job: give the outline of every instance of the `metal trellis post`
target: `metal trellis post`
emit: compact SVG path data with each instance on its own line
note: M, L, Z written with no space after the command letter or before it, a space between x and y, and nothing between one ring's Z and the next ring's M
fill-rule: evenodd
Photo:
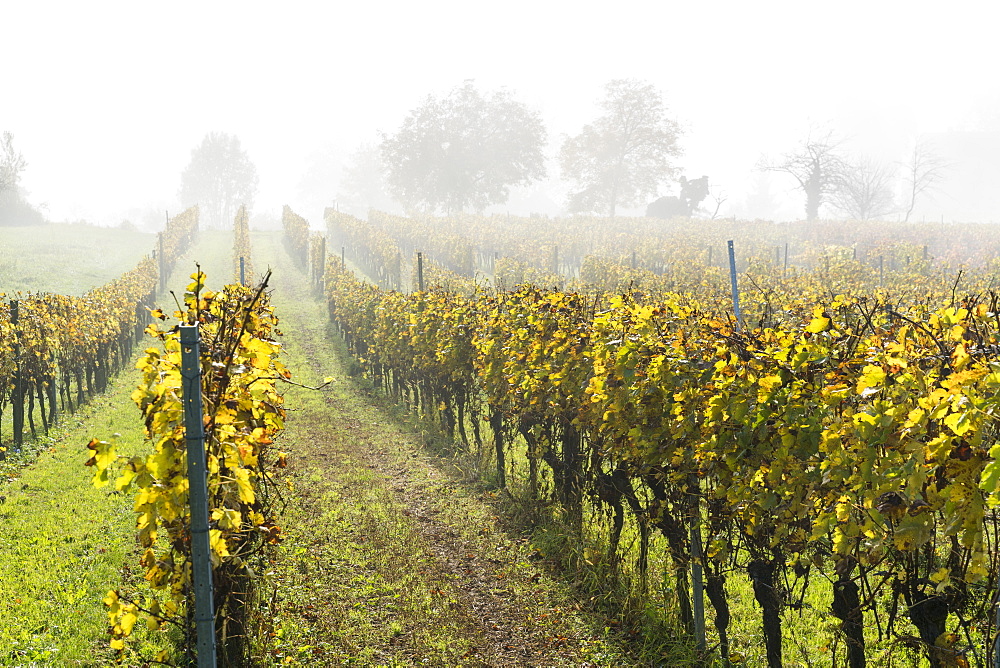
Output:
M737 279L734 245L733 240L728 240L727 245L729 259L732 297L734 310L738 331L742 325L742 315L740 306Z
M13 442L16 451L20 451L23 444L24 410L24 398L23 393L24 385L22 375L20 336L17 330L19 322L19 302L15 300L10 300L10 323L13 328L13 335L14 339L13 352L15 366L12 390L12 403L13 413L12 418L13 426Z
M197 638L197 668L216 668L216 647L210 543L204 425L202 414L201 373L199 327L195 324L180 326L180 339L182 351L182 392L184 407L191 518L192 565L193 572L195 619Z

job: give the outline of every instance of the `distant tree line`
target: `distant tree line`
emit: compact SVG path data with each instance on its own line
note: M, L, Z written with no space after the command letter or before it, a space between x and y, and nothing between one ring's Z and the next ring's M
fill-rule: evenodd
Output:
M508 201L511 187L530 184L546 176L545 149L547 135L539 113L514 99L509 90L481 93L470 80L441 98L430 96L407 116L397 133L383 136L379 148L388 188L392 196L408 208L429 211L481 210ZM631 79L609 81L600 104L603 113L576 136L564 140L558 159L564 176L574 184L567 203L570 211L615 214L619 207L640 204L677 175L672 161L679 155L679 126L668 117L660 94L652 85Z
M758 164L759 170L782 173L792 177L805 197L806 220L819 219L821 207L826 205L843 217L863 221L877 219L892 213L905 212L904 221L908 221L919 198L934 192L948 166L935 155L932 147L924 142L917 142L905 164L893 165L862 155L847 157L842 149L842 142L830 131L818 137L809 136L795 149L775 159L764 156ZM902 200L897 200L895 190L899 181L897 169L902 169Z
M539 113L518 101L507 89L483 94L469 80L443 97L428 96L423 103L411 111L396 134L383 135L377 148L357 152L346 171L345 185L370 202L379 197L371 192L383 189L406 209L429 212L481 211L488 206L507 202L512 187L528 185L546 177L545 158L546 132ZM614 216L620 208L649 204L646 215L664 218L702 214L715 218L726 195L709 184L707 176L691 179L680 176L675 161L681 156L680 127L669 115L660 92L651 84L630 78L608 81L598 105L601 113L578 134L564 139L557 155L562 178L570 185L565 206L570 213L593 213ZM775 159L763 157L756 167L763 172L781 173L791 177L805 198L805 218L817 220L824 208L846 218L869 221L895 212L910 217L918 198L929 195L940 181L945 165L936 158L930 146L918 143L906 164L892 165L864 156L848 156L842 149L842 142L831 133L808 136L799 146ZM657 198L663 188L677 182L680 193ZM710 204L703 210L699 207L707 198Z

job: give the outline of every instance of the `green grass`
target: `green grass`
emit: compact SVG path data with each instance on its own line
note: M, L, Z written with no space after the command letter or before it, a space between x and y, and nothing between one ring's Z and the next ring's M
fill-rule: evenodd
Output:
M207 276L207 288L213 290L221 289L225 285L233 282L233 257L234 235L231 230L214 230L199 232L197 244L175 266L173 277L167 287L176 293L178 299L182 298L185 287L190 283L190 275L196 272L196 263ZM163 298L161 305L165 310L173 305L173 299Z
M131 365L114 379L106 393L96 396L74 415L63 415L49 436L27 441L24 449L0 465L0 666L110 666L114 660L107 646L107 615L102 599L109 590L123 587L131 591L143 579L136 549L133 498L91 485L91 470L83 466L89 455L85 444L92 438L110 439L117 432L119 454L132 456L149 448L143 441L141 415L130 398L131 391L139 383L139 374ZM205 234L188 256L179 261L167 288L181 294L197 259L210 277L209 288L220 287L231 273L231 234ZM137 626L143 657L169 644L169 637L162 632L148 633ZM159 302L168 309L174 300L162 295Z
M506 531L496 511L494 494L447 472L425 449L420 431L405 423L360 382L347 378L345 351L328 337L324 307L309 296L304 280L274 240L270 249L259 234L255 239L255 263L279 266L273 297L285 331L289 365L297 381L310 384L330 374L338 380L321 392L290 387L286 394L290 418L278 447L289 452L289 473L294 485L285 519L286 540L279 549L274 578L279 603L269 653L275 661L289 661L295 665L436 666L508 665L504 653L521 657L517 665L628 666L636 663L613 642L603 617L588 614L570 589L535 564L533 547L525 537Z
M107 393L98 397L77 414L64 420L35 461L16 471L6 471L6 482L0 486L0 649L0 665L48 665L87 666L111 664L111 656L106 650L106 615L102 600L107 591L122 584L123 564L134 561L134 516L131 499L94 487L84 463L88 457L86 444L94 435L106 439L119 432L119 452L131 456L142 448L142 418L128 396L138 379L137 372L121 373Z
M196 271L196 263L208 275L208 289L218 289L232 280L232 257L233 235L231 231L212 231L201 233L195 247L177 262L167 284L167 292L159 296L156 304L168 313L172 313L182 299L185 288L191 282L190 275ZM5 276L2 269L5 256L14 252L2 243L5 235L13 235L18 229L25 234L37 229L58 228L57 232L70 242L93 243L93 248L98 248L96 241L102 239L119 239L118 253L126 252L127 240L137 238L153 243L154 236L82 225L52 224L27 228L0 227L0 294ZM35 281L32 290L45 290L62 294L82 294L90 287L82 288L76 293L50 287L67 278L54 277L53 263L59 255L56 251L62 247L58 241L52 241L54 250L41 248L37 255L25 255L17 261L27 266L38 266L40 272L36 278L25 275L24 280ZM135 261L128 259L115 270L80 270L78 276L95 274L107 275L106 281L112 280L133 267L144 253L135 253ZM12 439L12 411L7 409L0 418L0 444L9 446ZM25 414L26 455L32 459L34 447L29 441L28 428L29 415ZM38 432L42 431L41 409L37 401L33 417ZM21 238L14 245L22 244L25 253L29 253L29 243ZM81 256L81 260L97 264L94 258ZM97 235L92 239L81 233L81 229L88 234L92 232ZM147 347L145 342L140 342L139 349Z
M263 591L272 602L261 606L258 652L263 664L319 666L503 665L495 650L506 642L518 651L535 652L526 664L580 666L691 666L691 651L669 633L677 611L661 540L653 540L648 593L634 587L635 527L625 530L624 582L615 583L602 559L608 518L589 510L584 544L569 540L557 521L547 521L517 499L507 499L473 478L476 466L489 468L489 461L443 460L427 450L428 441L452 451L455 444L440 443L428 424L393 407L361 380L350 379L344 348L328 336L324 307L309 296L303 277L291 264L275 235L255 235L255 265L279 267L272 284L290 367L299 383L314 384L329 374L338 379L323 392L288 387L289 427L276 446L290 452L283 541ZM119 449L124 455L143 451L139 414L127 396L138 375L130 370L115 380L110 391L63 421L51 436L31 443L21 457L0 468L0 665L109 666L103 595L111 588L132 587L143 579L136 561L132 499L91 486L84 444L93 436L104 438L120 432ZM785 610L785 666L833 666L835 647L828 584L817 579L808 591L803 611ZM727 580L734 619L730 639L748 666L765 665L759 613L747 577L736 574ZM168 286L180 295L197 260L214 290L231 278L231 233L205 233L196 249L180 262ZM144 632L145 654L170 642L166 634ZM620 607L629 609L632 621L622 625L612 620ZM515 497L524 477L520 469L510 474ZM712 609L705 603L710 646L713 642ZM898 665L922 665L897 656ZM159 305L173 306L168 296Z
M141 258L152 253L156 242L156 235L135 231L78 224L50 223L45 225L18 227L0 227L0 293L12 294L18 292L46 292L79 296L91 289L109 282L137 264Z
M654 530L650 545L649 583L645 591L638 586L639 576L634 566L638 553L638 530L631 513L626 512L626 527L621 540L622 557L617 574L606 564L607 540L611 525L607 514L587 503L583 540L568 536L558 517L552 517L550 509L527 501L526 445L519 436L509 447L507 480L514 498L501 506L509 531L528 531L531 546L552 566L552 571L572 581L577 597L590 599L593 608L611 616L620 611L622 623L621 635L632 639L632 650L642 657L645 665L668 666L696 665L690 641L678 643L676 584L672 577L665 540ZM845 642L839 631L839 621L831 613L832 585L816 572L803 593L801 581L790 581L784 596L789 605L782 612L784 666L791 668L815 668L845 665ZM744 567L748 557L741 554L739 569L727 575L727 591L732 619L728 632L734 663L759 667L767 663L760 609ZM491 448L484 448L483 457L463 451L462 445L448 442L439 433L434 415L422 418L406 415L397 418L413 432L423 430L427 440L435 443L439 451L450 454L471 476L480 476L486 485L495 476ZM927 660L888 637L879 638L879 625L874 612L865 611L866 652L870 665L927 666ZM705 609L708 648L720 666L713 608L706 596ZM896 629L908 632L904 611ZM479 424L485 435L489 433L486 423ZM386 401L380 393L372 403Z

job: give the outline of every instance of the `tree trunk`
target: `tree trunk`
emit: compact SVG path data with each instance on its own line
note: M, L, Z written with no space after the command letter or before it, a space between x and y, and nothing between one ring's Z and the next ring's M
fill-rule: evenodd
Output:
M748 574L752 581L755 598L762 609L763 631L764 631L768 668L782 668L782 647L780 609L780 602L775 591L775 562L757 559L750 562L747 568Z
M567 510L570 527L578 536L582 531L582 493L583 485L582 466L583 460L581 455L582 435L572 423L565 425L563 435L563 451L564 477L563 502Z
M731 615L725 589L725 576L712 567L709 559L705 561L706 584L705 591L715 611L715 626L719 635L719 647L721 656L726 660L730 654L730 646L728 636L728 629L731 619Z
M863 616L857 583L852 580L853 565L838 565L839 579L833 583L833 601L831 607L833 613L841 622L841 628L846 639L848 664L849 668L862 668L866 666Z
M497 483L499 488L504 489L506 486L503 433L503 415L499 408L491 407L490 423L494 436L496 459Z
M907 601L910 607L909 612L910 620L918 630L921 639L927 647L929 661L931 668L941 668L947 664L943 663L935 647L935 643L938 637L945 632L949 610L947 603L943 597L936 595L929 596L916 590Z

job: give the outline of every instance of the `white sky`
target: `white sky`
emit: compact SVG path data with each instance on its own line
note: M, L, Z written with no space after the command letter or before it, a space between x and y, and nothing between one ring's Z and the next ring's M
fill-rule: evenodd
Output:
M997 12L988 2L761 1L475 1L233 2L68 2L5 0L0 16L4 34L0 42L0 131L10 131L29 164L22 181L35 204L46 203L49 217L114 224L139 210L175 209L179 177L195 147L209 130L236 133L259 170L260 186L256 210L277 210L287 202L315 222L322 212L298 205L298 186L318 151L334 147L342 154L397 128L407 113L429 93L443 94L471 77L484 90L505 86L544 115L554 154L563 134L574 134L593 117L605 81L629 76L654 83L685 130L680 168L691 176L706 174L736 202L741 201L761 153L781 154L815 126L836 128L867 151L897 158L915 134L966 127L982 114L985 99L997 100Z

